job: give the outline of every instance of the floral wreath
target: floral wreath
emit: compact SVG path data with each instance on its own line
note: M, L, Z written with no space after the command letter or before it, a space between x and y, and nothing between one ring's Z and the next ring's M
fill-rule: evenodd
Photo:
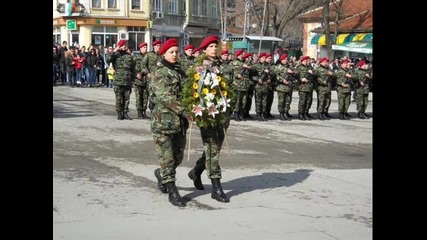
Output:
M230 102L234 94L231 88L229 88L228 79L220 70L218 66L212 66L212 62L207 55L203 54L195 61L195 66L187 70L187 79L183 89L183 98L182 103L196 122L199 127L214 127L219 124L223 124L229 121L232 110Z

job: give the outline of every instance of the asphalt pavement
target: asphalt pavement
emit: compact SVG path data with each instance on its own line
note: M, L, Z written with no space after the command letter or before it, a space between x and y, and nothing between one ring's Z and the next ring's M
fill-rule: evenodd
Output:
M296 120L298 95L295 91L290 113L295 117L292 121L282 121L278 119L276 96L272 112L276 119L265 122L250 120L243 122L232 121L221 153L222 183L225 192L230 199L230 203L220 203L210 197L211 184L204 173L202 179L205 187L205 191L195 189L187 174L202 151L200 135L195 123L187 133L189 139L182 164L177 169L177 185L181 195L187 200L187 208L178 208L168 202L167 195L158 192L153 171L159 166L148 120L117 120L114 108L114 94L111 88L72 88L57 85L53 90L53 239L121 240L128 239L137 240L202 239L253 240L257 239L316 240L371 240L372 236L372 118L365 120L356 118L356 104L352 101L349 112L354 118L347 120L338 120L336 95L334 91L330 112L334 118L325 122L317 119L309 121ZM134 93L132 93L129 116L136 117ZM372 115L373 96L371 92L367 114ZM314 100L311 112L314 117L316 104ZM251 114L255 116L253 104Z

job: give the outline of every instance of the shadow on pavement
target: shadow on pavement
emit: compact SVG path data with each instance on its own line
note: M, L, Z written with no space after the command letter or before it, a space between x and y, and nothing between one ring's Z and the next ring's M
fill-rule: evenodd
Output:
M222 187L226 193L227 197L231 198L238 195L256 190L265 189L269 189L283 187L289 187L297 183L302 182L309 177L312 170L308 169L298 169L293 172L289 173L278 173L276 172L264 173L260 175L250 176L239 178L226 182L222 182ZM185 188L179 187L177 188L189 191L194 190L194 192L188 194L183 196L186 200L190 200L199 196L206 194L211 194L211 185L210 181L208 182L204 182L205 190L197 190L193 187L194 188Z

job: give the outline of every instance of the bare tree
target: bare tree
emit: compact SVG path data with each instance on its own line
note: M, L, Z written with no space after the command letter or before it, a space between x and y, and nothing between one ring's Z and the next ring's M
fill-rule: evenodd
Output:
M338 31L339 21L341 20L342 16L342 8L344 0L320 0L322 1L323 9L323 17L322 28L323 26L326 41L326 45L328 58L333 58L333 52L331 51L333 42L332 39L337 39L338 35ZM330 25L330 20L331 16L330 9L331 3L335 12L334 16L334 26L335 24L334 36L335 37L331 38Z

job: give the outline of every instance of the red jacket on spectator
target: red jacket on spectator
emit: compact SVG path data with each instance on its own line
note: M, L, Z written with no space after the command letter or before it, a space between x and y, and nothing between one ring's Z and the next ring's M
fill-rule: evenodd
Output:
M75 63L74 67L76 67L74 68L78 70L82 69L85 59L85 57L80 57L79 55L73 58L73 59Z

